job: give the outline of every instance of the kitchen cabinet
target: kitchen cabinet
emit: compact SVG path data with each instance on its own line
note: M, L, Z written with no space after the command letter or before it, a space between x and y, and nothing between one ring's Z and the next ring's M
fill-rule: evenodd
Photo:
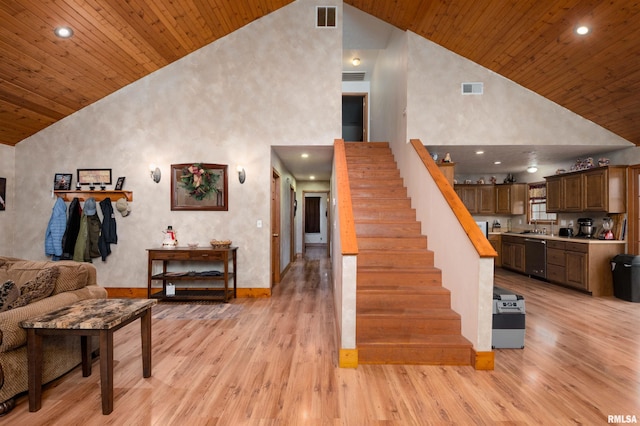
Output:
M559 175L545 177L547 185L547 212L586 212L590 211L597 212L620 213L626 212L626 174L627 166L606 166L574 172Z
M494 258L494 267L502 267L502 255L501 257L502 249L502 239L501 234L489 234L488 239L490 243L494 249L497 253L497 257Z
M463 185L455 185L455 191L469 212L473 214L477 213L477 191L475 185L469 185L465 184Z
M622 213L626 212L626 166L610 166L589 170L583 174L584 184L584 210L613 213Z
M608 296L613 294L613 288L610 262L613 257L624 252L625 248L625 241L598 241L573 239L558 237L549 237L547 241L547 278L550 282L573 288L590 293L594 296Z
M502 267L508 269L523 273L525 272L525 251L524 238L511 236L502 236L502 244L501 259Z
M476 190L477 196L476 194L477 201L478 213L483 214L495 214L495 196L494 185L478 185Z
M500 185L495 185L495 214L519 215L526 213L525 207L527 200L527 184L502 184Z

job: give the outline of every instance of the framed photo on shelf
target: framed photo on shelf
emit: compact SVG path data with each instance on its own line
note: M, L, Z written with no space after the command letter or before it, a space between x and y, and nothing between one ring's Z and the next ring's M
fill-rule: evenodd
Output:
M201 163L171 164L171 210L195 210L228 211L228 165Z
M108 185L112 184L111 169L77 169L77 182L82 185L99 185L101 184Z
M70 190L72 181L72 174L62 173L56 173L54 177L54 190Z
M118 177L117 182L116 180L115 190L119 191L123 189L124 181L125 181L125 177Z

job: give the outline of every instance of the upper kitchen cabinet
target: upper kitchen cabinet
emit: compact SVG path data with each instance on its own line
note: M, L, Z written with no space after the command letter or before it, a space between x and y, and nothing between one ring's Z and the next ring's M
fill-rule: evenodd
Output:
M468 211L472 214L494 214L495 210L494 185L474 184L459 184L454 187L456 192Z
M525 207L527 200L527 184L522 183L518 184L503 184L495 185L495 214L518 215L525 214Z
M622 213L626 212L625 196L626 192L626 174L627 166L606 166L597 168L546 177L547 187L547 212L595 212Z

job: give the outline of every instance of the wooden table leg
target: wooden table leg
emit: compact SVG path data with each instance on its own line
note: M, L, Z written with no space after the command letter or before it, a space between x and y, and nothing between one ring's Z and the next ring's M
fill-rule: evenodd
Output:
M141 336L142 350L143 372L143 377L146 378L150 377L152 373L151 354L151 309L152 308L148 307L140 318L141 324Z
M100 361L101 383L102 410L104 415L110 414L113 410L113 331L109 330L100 330Z
M38 411L41 407L42 385L42 363L43 359L42 350L42 336L36 333L36 329L27 329L27 342L28 364L28 385L29 407L29 411L32 412Z
M91 336L81 336L82 365L82 369L83 377L89 377L92 371L91 358Z

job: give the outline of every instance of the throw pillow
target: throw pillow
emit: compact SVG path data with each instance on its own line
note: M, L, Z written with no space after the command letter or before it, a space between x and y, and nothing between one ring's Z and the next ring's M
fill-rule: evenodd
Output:
M35 278L21 287L20 291L20 295L14 302L9 305L8 309L13 309L18 308L45 298L52 294L54 289L56 280L59 275L59 269L56 267L50 267L42 270L37 274Z
M15 301L20 295L20 291L12 280L7 280L0 288L0 313L9 309L9 305Z

